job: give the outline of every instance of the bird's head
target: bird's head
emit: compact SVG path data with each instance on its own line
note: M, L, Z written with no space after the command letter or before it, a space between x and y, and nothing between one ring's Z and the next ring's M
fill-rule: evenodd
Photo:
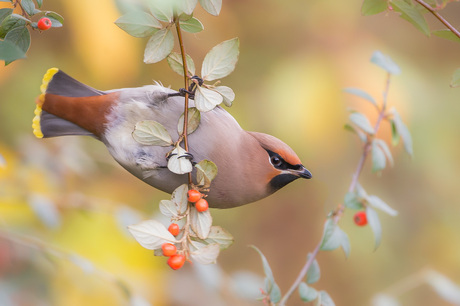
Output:
M299 178L311 179L312 175L302 164L296 153L286 144L277 138L273 136L266 134L254 132L247 132L251 135L258 141L260 145L266 152L266 158L268 159L271 168L266 179L270 189L274 192L291 182Z

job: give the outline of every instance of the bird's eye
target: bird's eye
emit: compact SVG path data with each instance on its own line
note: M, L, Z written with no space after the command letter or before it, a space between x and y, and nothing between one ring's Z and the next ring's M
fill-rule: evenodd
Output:
M272 156L271 155L270 160L273 166L278 167L282 164L282 160L277 156Z

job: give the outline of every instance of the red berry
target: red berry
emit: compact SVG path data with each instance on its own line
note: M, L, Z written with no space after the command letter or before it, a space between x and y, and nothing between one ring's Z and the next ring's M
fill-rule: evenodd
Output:
M184 264L185 262L185 256L181 254L177 254L170 257L167 262L170 267L174 270L180 269Z
M177 236L179 234L180 230L179 225L175 223L173 223L168 227L168 231L174 236Z
M188 201L194 203L201 199L202 196L200 192L192 189L193 190L189 190L187 194L188 198Z
M43 30L41 31L48 30L52 25L52 23L50 19L45 17L44 17L40 19L37 24L38 29Z
M198 212L203 212L207 210L208 210L209 206L207 201L204 199L200 199L195 203L195 207Z
M169 257L175 255L177 252L176 246L170 243L164 243L162 246L162 251L164 256L168 256Z
M366 212L364 211L358 211L354 216L354 221L356 225L361 226L365 226L367 223L367 219Z

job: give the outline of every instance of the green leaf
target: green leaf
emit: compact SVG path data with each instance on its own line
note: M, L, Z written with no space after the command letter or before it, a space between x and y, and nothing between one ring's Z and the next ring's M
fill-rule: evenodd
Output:
M255 246L251 246L252 248L258 252L261 258L263 266L265 276L268 281L268 283L266 283L266 289L265 287L267 293L270 293L274 285L276 284L274 278L272 271L268 262L266 258L262 252L256 247Z
M152 14L157 20L170 23L173 19L173 9L174 1L154 0L149 0L149 7Z
M417 7L410 4L403 0L391 0L391 4L395 10L401 13L401 17L415 26L419 30L427 36L430 36L430 30L426 21L424 17L418 9Z
M377 249L379 245L380 245L382 232L381 227L380 221L378 215L374 209L367 205L366 210L366 216L369 224L373 232L375 239L375 247L373 248Z
M201 73L203 80L211 81L222 78L228 75L233 71L238 60L239 52L239 38L233 38L233 39L225 41L217 45L210 50L206 55L203 62L202 69Z
M135 225L128 226L128 229L134 237L138 243L142 245L144 248L152 250L160 248L162 244L166 242L175 243L177 242L174 236L168 231L164 225L159 222L155 220L147 220Z
M380 293L376 295L375 295L373 299L372 300L372 306L400 306L400 303L393 297L389 295Z
M312 263L307 272L306 278L306 282L309 284L312 284L316 282L320 279L321 274L319 265L316 259L314 259L313 263ZM312 255L310 252L307 256L307 260L309 260Z
M376 138L374 141L382 150L385 154L386 157L390 163L391 167L392 166L394 165L394 161L390 150L387 144L384 140Z
M358 88L346 88L345 87L344 92L349 93L362 98L370 102L374 105L377 106L377 104L373 97L371 95L364 91Z
M192 260L204 265L211 264L215 264L218 256L220 252L220 249L218 244L208 244L190 253Z
M144 56L144 62L147 64L155 63L160 61L167 57L171 52L174 46L174 37L170 29L162 29L153 34L153 35L149 40L145 49Z
M460 42L460 38L451 31L452 30L446 29L442 29L444 30L436 30L431 33L439 37L455 42Z
M193 107L188 109L188 120L187 133L188 135L194 132L199 126L201 119L201 115L197 108ZM182 114L178 122L178 131L179 135L181 135L183 131L184 119L184 114Z
M15 14L11 14L5 17L0 25L0 38L5 38L6 34L10 31L16 28L24 28L26 24L25 18L19 15Z
M40 9L43 4L43 0L36 0L38 6Z
M180 54L175 52L173 52L168 55L167 60L168 63L172 70L182 76L184 75L182 58ZM195 75L195 66L192 58L187 54L186 56L186 60L188 72L191 76Z
M5 43L6 41L13 44L19 48L19 49L25 53L27 53L28 50L30 46L30 35L29 30L25 27L16 27L8 32L5 37Z
M131 11L118 18L115 22L116 25L130 35L136 37L145 37L153 35L156 31L160 30L162 26L153 16L142 11Z
M398 213L397 211L392 208L382 200L378 197L374 195L369 195L371 196L366 197L367 202L373 207L382 211L392 216L396 216Z
M392 145L395 146L399 143L400 137L400 136L396 128L396 126L394 120L390 120L392 135Z
M223 98L223 102L227 107L231 107L233 102L235 98L235 95L233 91L230 87L224 86L218 86L210 89L213 90L219 93Z
M443 275L435 271L429 271L426 274L426 279L427 283L431 286L442 299L450 304L455 305L460 305L460 287L456 284L450 279Z
M360 210L363 209L363 205L360 199L355 192L349 192L345 195L344 199L344 203L347 208Z
M345 254L346 258L348 258L350 253L351 248L349 238L347 234L342 230L340 228L341 242L341 246Z
M194 17L191 18L185 21L180 22L180 27L185 31L191 33L196 33L201 32L204 28L203 24L196 18Z
M210 187L212 181L217 175L218 170L216 164L211 161L207 160L203 160L194 166L197 168L197 177L198 185L202 186L205 188L209 188L209 185Z
M454 88L460 86L460 68L457 68L452 77L452 80L450 86Z
M199 86L197 86L197 90L195 93L195 105L197 109L201 112L207 112L212 110L218 105L223 102L223 97L218 93L209 89Z
M282 294L281 296L281 291L279 287L275 282L272 286L272 290L269 293L271 302L276 304L277 303L281 300Z
M177 145L173 151L172 151L168 157L168 161L167 166L170 171L176 174L182 174L189 173L193 170L193 166L189 158L190 154L178 145Z
M222 5L222 0L199 0L200 4L206 11L212 15L217 16L219 15Z
M14 44L8 41L0 41L0 60L2 60L6 62L6 63L10 63L18 59L24 58L26 57L26 53L17 46ZM1 167L1 162L0 165Z
M216 243L219 245L221 250L223 250L227 248L231 245L232 245L234 241L234 237L226 230L223 228L219 226L211 226L211 228L207 238L206 238L205 242L209 244Z
M366 134L361 131L362 130L357 129L351 125L347 123L344 125L344 129L351 132L357 134L360 139L362 142L366 142L367 141L367 137Z
M386 166L386 158L384 153L380 146L374 141L372 143L372 170L373 172L377 172L383 170Z
M330 250L334 250L341 246L342 246L347 256L349 251L349 244L348 237L345 232L342 231L332 218L329 218L326 222L324 228L323 236L320 248L320 250L324 250L326 251Z
M35 7L35 5L32 0L22 0L21 3L22 8L26 11L26 13L30 16L34 15Z
M178 217L178 206L173 201L167 200L161 200L159 204L159 208L161 213L165 216L169 217L174 218Z
M176 3L176 8L179 16L182 12L183 13L186 15L192 15L195 8L198 2L198 0L181 0Z
M318 297L318 292L313 288L308 286L306 283L302 282L301 282L298 287L299 294L302 301L305 302L310 302L314 300Z
M179 214L184 214L186 211L188 207L188 199L187 195L188 191L188 184L183 184L175 189L172 194L171 197L171 201L175 203L177 205Z
M135 128L132 134L133 138L138 142L144 145L165 146L171 146L173 143L171 137L165 127L156 121L147 120L145 121L141 121L135 124Z
M335 306L335 304L332 299L326 291L320 291L319 294L319 298L320 302L319 305L324 306Z
M45 13L46 14L44 15L50 19L52 23L52 27L62 27L62 26L64 22L64 18L59 14L55 12L49 11Z
M3 8L1 9L0 10L0 24L2 23L4 19L12 14L13 10L14 9L8 8Z
M411 156L413 156L412 138L410 132L407 127L402 120L399 114L395 108L392 108L391 112L393 113L393 121L395 125L395 127L398 133L402 138L406 152Z
M377 14L387 10L388 6L388 1L386 0L364 0L363 5L362 3L361 11L362 15L367 16Z
M191 209L190 212L190 220L192 229L200 239L207 239L211 229L212 223L212 217L209 209L203 212L199 212L195 209Z
M385 55L379 51L375 51L371 57L370 61L385 70L389 73L395 75L397 75L401 73L401 71L399 67L389 56Z
M361 113L357 112L352 112L349 116L350 121L352 122L359 128L365 132L372 135L375 133L374 129L366 116Z

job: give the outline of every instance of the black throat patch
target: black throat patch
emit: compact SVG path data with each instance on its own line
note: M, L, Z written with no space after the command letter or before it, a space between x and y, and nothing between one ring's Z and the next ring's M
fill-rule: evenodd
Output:
M280 189L298 178L300 178L298 176L291 174L287 173L283 173L276 176L272 179L270 181L270 187L272 190L274 192Z

